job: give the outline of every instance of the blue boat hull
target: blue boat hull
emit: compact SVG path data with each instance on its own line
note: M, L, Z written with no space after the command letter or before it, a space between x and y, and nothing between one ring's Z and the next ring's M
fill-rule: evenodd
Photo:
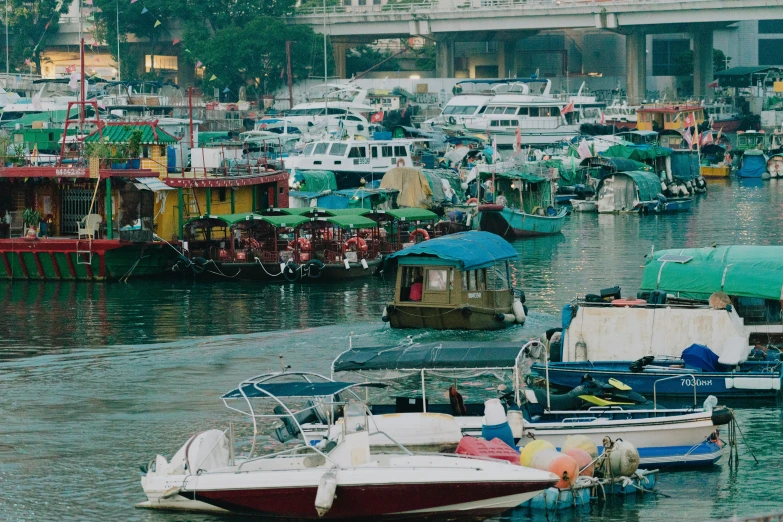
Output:
M560 208L555 216L543 216L527 214L521 211L506 207L501 210L480 210L474 223L478 230L494 233L507 239L556 234L561 232L567 213L566 209Z
M690 210L692 206L693 200L692 198L682 198L678 199L670 199L662 204L662 213L670 213L685 212Z
M658 396L670 396L693 397L694 386L691 377L686 373L693 373L696 378L697 397L702 400L708 396L742 398L755 397L774 398L781 388L781 373L779 369L772 371L763 371L771 365L759 362L757 371L752 370L754 363L745 363L751 371L743 372L699 372L695 370L684 370L680 372L681 378L658 382L655 391ZM600 380L617 379L632 387L636 392L647 395L653 394L655 381L678 374L671 370L632 372L629 368L630 361L615 361L611 362L581 363L550 363L548 370L549 381L554 386L572 388L580 385L583 375L587 373ZM539 363L532 367L540 375L545 375L545 367Z

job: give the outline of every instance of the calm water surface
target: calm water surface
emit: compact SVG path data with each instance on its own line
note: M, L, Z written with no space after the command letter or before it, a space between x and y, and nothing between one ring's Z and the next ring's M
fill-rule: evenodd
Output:
M169 457L195 432L224 425L225 412L217 397L247 376L279 369L279 355L297 369L327 372L332 358L345 348L351 331L357 344L394 344L409 335L422 342L443 339L522 340L558 323L559 308L577 295L617 284L627 293L636 293L645 256L652 249L705 246L713 243L780 244L783 221L783 180L753 184L710 184L710 194L700 199L691 213L673 217L571 215L561 236L516 242L521 257L515 267L516 283L526 291L532 314L525 327L490 333L392 331L379 320L384 301L392 294L392 281L380 278L337 285L281 286L240 283L205 284L188 281L133 281L128 284L2 283L0 295L0 520L139 520L161 522L192 520L228 520L218 517L136 511L132 505L143 500L138 465L161 453ZM783 422L776 408L737 409L747 444L740 447L740 465L736 469L723 462L707 472L668 473L660 477L659 496L610 502L587 511L550 516L550 520L577 521L608 520L707 520L783 511L783 493L779 481ZM502 520L545 520L518 509ZM760 459L755 465L748 448Z

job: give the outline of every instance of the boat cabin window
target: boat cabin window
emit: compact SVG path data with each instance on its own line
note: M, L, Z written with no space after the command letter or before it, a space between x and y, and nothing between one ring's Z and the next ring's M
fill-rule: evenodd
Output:
M394 155L397 156L407 156L406 146L394 146Z
M392 157L393 155L393 147L391 146L383 146L382 145L381 150L382 157Z
M506 107L504 113L505 114L509 114L513 115L516 114L517 110L517 108L513 107Z
M307 110L307 114L311 116L318 116L322 115L324 109L320 108L315 108L313 109L309 109Z
M410 301L410 293L411 287L417 280L421 280L423 277L423 269L420 267L403 267L401 275L400 294L400 301Z
M529 110L529 116L534 117L539 117L539 107L530 107Z
M325 154L329 146L329 143L320 142L322 143L317 143L315 146L314 155L321 155Z
M474 291L484 291L487 289L486 280L486 269L480 269L478 270L474 270L463 272L462 283L463 291L473 292Z
M355 146L350 149L348 156L350 158L363 158L367 157L367 152L365 147L361 147Z
M327 110L327 114L332 115L343 115L347 112L343 109L335 108L328 108Z
M347 149L347 145L343 143L333 143L329 152L329 155L336 156L343 156Z
M312 153L315 146L315 144L311 143L304 148L303 155L308 156Z
M516 113L520 116L528 116L529 114L529 108L527 107L520 107L518 113Z
M378 147L373 146L372 148L371 146L371 157L373 158L377 158L378 156Z
M363 120L359 117L354 115L348 115L345 119L348 121L356 121L360 122Z
M426 289L429 291L445 291L449 289L449 274L450 270L444 269L427 269L426 274Z

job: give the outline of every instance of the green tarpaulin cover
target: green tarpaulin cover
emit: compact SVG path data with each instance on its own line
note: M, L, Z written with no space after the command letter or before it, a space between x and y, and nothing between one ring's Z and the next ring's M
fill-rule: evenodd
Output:
M641 285L642 290L649 291L658 289L671 293L676 293L683 297L707 300L711 294L721 291L733 296L746 297L755 297L773 300L780 300L783 287L783 246L753 246L735 245L710 248L699 248L664 250L654 252L646 263ZM684 263L659 260L666 255L693 258Z
M336 180L332 171L303 171L297 170L295 176L295 181L301 183L299 190L307 192L319 193L326 191L333 191L337 190Z
M666 147L646 145L613 145L606 150L602 155L606 157L617 157L629 159L641 162L653 160L660 157L666 157L671 155L672 150Z

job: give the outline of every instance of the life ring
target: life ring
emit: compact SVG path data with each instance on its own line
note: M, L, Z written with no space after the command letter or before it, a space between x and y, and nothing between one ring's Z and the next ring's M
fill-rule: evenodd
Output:
M344 251L349 251L351 246L354 246L355 250L360 252L366 253L368 249L366 241L360 237L352 237L345 242L344 247Z
M614 306L635 306L646 305L647 301L643 299L630 298L628 299L615 299L610 302Z
M326 240L330 240L330 242L333 238L333 233L332 229L328 228L326 229L324 229L323 235L323 239Z
M306 252L310 251L311 247L309 240L303 237L299 237L296 241L298 242L299 246L299 250ZM295 240L289 241L287 246L288 250L293 250L295 245Z
M455 125L456 124L456 120L454 116L450 116L448 119L448 121L451 125Z
M470 198L466 201L466 205L470 205L474 204L478 206L479 202L478 198L472 197L474 198Z
M282 271L284 278L289 282L294 282L298 280L301 274L300 267L296 263L292 262L288 262L285 266Z
M306 266L308 275L309 278L316 279L320 277L322 273L322 269L324 268L324 263L317 259L314 259L307 262Z
M260 249L260 243L254 238L249 238L247 241L248 246L252 249L256 250Z
M422 241L425 241L430 239L430 235L429 234L426 230L421 228L417 228L417 229L410 233L410 239L412 242L416 242L415 241L416 236L421 235L422 237Z
M403 158L399 158L397 161L396 166L399 167L404 167L405 165L405 161Z

